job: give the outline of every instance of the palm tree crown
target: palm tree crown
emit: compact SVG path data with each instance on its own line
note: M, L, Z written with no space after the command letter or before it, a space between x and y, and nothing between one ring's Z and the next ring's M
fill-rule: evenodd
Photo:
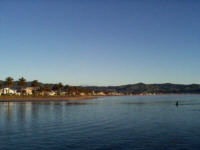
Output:
M33 82L32 80L31 86L35 88L39 87L39 83L38 80L34 80Z
M7 77L5 83L6 86L10 88L10 87L14 85L13 79L14 80L12 77Z
M54 90L58 92L58 95L60 95L63 88L64 87L62 83L57 83L59 84L55 84L53 87L53 91Z
M22 77L22 78L19 79L18 84L19 86L24 87L27 85L26 80L26 79Z
M2 81L0 81L0 88L2 88L3 84L2 86Z
M40 90L44 92L50 92L51 90L51 88L49 84L46 84L42 86Z

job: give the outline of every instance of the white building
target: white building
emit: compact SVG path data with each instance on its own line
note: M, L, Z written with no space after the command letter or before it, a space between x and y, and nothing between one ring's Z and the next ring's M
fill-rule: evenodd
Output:
M6 94L14 95L18 95L20 94L16 91L18 90L14 90L9 88L4 88L2 89L1 90L1 96L3 94L7 95Z
M103 92L99 92L95 95L104 96L105 96L105 93Z
M60 94L61 96L65 96L66 94L66 92L61 92Z
M56 92L52 91L47 94L50 96L55 96L56 94Z
M80 96L85 96L86 95L83 91L82 93L81 91Z
M32 95L33 93L33 87L26 87L28 88L24 88L23 90L25 93L25 95Z

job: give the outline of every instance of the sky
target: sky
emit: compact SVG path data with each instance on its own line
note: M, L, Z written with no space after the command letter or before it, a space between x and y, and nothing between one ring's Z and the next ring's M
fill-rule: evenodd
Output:
M200 0L0 0L0 79L3 80L10 75L16 80L23 76L30 81L36 79L45 83L51 83L62 82L63 84L78 85L117 85L132 84L140 82L147 83L172 83L185 84L200 83Z

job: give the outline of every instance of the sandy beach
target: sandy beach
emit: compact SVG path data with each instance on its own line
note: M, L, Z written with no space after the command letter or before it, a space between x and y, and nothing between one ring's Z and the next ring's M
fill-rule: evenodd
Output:
M24 97L20 96L0 96L0 102L21 102L21 101L25 102L28 101L26 102L35 101L61 101L76 100L82 100L95 99L99 97L100 96L76 96L72 97L62 96L34 96L36 97L32 96L22 96Z

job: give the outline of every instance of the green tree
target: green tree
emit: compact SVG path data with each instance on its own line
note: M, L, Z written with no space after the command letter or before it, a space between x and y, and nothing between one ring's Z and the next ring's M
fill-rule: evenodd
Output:
M52 89L55 91L58 91L58 84L54 84Z
M11 77L7 77L5 82L5 86L9 88L13 86L14 84L13 80L14 81L15 80Z
M27 84L26 79L22 77L22 79L21 77L18 81L18 86L20 86L20 93L22 94L23 87L24 88Z
M0 81L0 88L2 88L3 84L2 86L2 81Z
M58 95L60 95L63 88L64 87L62 83L57 83L59 84L56 84L53 86L53 90L56 91L57 91Z
M68 85L67 84L64 88L65 92L66 90L66 95L71 96L72 96L73 92L73 87L72 87Z
M60 96L61 94L61 92L63 88L64 87L62 83L59 83L58 86L58 92Z
M73 89L73 90L75 94L75 95L79 95L80 91L80 88L78 86L74 86Z
M43 85L40 89L41 92L44 92L44 95L48 95L48 92L52 91L51 90L51 88L49 84L47 84Z
M36 92L37 88L38 90L39 84L38 80L35 80L31 82L31 86L33 87L33 93L35 96Z
M31 86L35 88L38 88L39 87L39 83L38 80L34 80L33 82L32 80Z
M5 82L5 86L9 88L9 91L8 91L10 94L10 89L14 84L14 79L11 77L7 77Z

